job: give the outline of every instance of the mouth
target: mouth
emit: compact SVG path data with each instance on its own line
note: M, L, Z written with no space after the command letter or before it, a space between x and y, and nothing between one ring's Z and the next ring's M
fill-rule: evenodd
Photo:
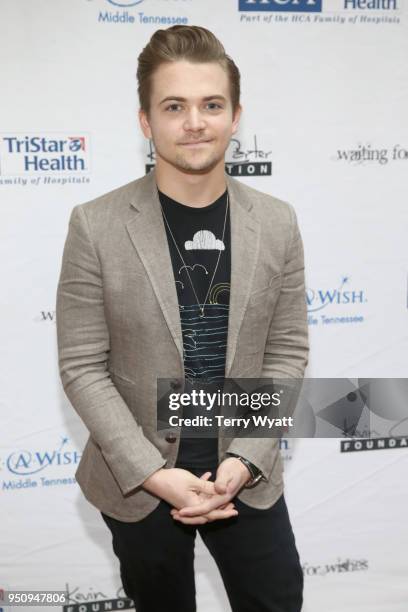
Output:
M179 144L188 148L193 148L205 145L211 143L209 142L213 142L210 140L200 140L202 141L189 142L185 143L181 143Z

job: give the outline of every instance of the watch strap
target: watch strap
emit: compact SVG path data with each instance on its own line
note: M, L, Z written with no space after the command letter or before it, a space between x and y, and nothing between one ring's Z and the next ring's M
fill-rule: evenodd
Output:
M226 454L233 457L238 458L247 468L251 475L251 479L244 485L244 488L251 488L257 484L263 477L263 474L261 470L255 466L255 465L245 458L237 454L233 453L227 453Z

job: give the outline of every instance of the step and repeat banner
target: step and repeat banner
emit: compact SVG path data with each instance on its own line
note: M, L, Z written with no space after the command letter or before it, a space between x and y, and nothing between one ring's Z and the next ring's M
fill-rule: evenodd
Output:
M58 372L55 318L56 289L71 208L143 175L156 163L154 149L139 130L136 74L137 56L154 31L177 23L206 26L218 36L241 70L243 113L240 128L227 150L226 171L248 185L294 204L304 240L311 353L307 377L359 379L363 377L406 377L408 358L407 248L408 104L408 8L405 0L34 0L0 0L1 89L0 104L0 170L1 328L0 557L0 609L2 589L67 590L68 602L60 611L83 612L130 609L132 604L124 597L110 535L97 510L84 500L74 476L88 434L63 393ZM283 439L280 446L285 468L286 497L305 576L305 612L404 612L408 609L407 509L408 440L391 432L386 440L350 439ZM231 610L214 561L198 537L195 562L198 610L221 612Z

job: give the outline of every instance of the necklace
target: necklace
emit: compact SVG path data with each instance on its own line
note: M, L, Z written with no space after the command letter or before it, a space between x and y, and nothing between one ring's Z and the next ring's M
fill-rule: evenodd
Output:
M188 267L182 255L172 232L166 216L163 209L163 207L161 204L162 211L166 224L174 243L181 260L185 268L200 312L199 314L200 318L204 318L204 310L207 300L209 294L211 290L212 286L219 263L221 254L221 249L219 249L217 260L212 277L207 293L204 300L204 303L201 305L198 298L189 272ZM222 237L222 241L224 244L225 229L229 203L228 190L227 192L227 198L225 214L223 228Z

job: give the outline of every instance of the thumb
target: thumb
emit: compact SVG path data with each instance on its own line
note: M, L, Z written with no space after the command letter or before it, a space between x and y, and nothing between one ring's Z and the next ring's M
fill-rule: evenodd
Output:
M219 494L223 494L227 493L228 485L232 479L232 475L222 475L217 477L214 483L214 485L215 491Z

